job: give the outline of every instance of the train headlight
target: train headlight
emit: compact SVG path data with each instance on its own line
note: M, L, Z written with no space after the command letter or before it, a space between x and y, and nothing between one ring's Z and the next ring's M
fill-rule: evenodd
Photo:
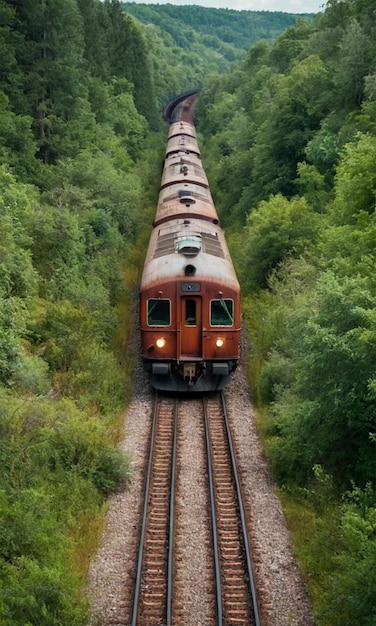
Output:
M166 342L166 341L163 337L156 339L156 346L161 349L165 346Z
M220 348L223 347L224 343L224 339L219 337L216 340L216 347Z

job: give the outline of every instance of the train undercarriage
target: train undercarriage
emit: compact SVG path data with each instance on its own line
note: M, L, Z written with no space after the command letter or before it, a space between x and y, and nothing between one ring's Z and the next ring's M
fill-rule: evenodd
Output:
M228 382L232 372L234 372L238 364L238 360L224 361L162 361L144 360L144 368L153 387L160 390L169 391L193 392L195 393L207 391L220 390L224 388Z

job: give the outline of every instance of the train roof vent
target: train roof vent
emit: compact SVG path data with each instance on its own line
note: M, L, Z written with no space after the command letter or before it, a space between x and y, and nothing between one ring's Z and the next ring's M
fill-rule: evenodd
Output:
M176 251L186 256L191 257L196 256L200 252L202 243L201 240L201 236L188 235L187 236L181 237L176 240Z
M178 191L178 194L179 200L182 204L186 204L188 205L192 203L195 203L196 201L190 192L191 191L182 189Z
M165 234L160 234L158 238L156 248L154 254L154 258L156 258L174 253L175 249L174 245L177 232L170 232Z
M222 258L226 258L220 242L216 233L202 232L203 250L205 253Z

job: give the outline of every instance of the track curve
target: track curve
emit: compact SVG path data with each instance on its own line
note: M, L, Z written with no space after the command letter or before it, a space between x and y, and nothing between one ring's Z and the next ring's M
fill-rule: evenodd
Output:
M163 114L164 119L170 124L176 122L185 121L193 124L193 115L194 107L198 98L199 89L195 89L176 96L168 103L164 109Z

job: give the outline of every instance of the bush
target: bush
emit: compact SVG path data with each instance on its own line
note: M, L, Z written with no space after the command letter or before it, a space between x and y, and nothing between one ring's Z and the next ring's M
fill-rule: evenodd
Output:
M247 222L242 272L247 289L264 288L268 286L268 280L273 271L277 269L282 263L290 257L298 257L311 249L315 242L319 223L318 215L311 212L305 198L295 198L289 201L281 195L272 196L268 201L261 202L258 208L250 213Z
M0 491L0 626L80 626L87 623L87 607L76 591L81 574L75 551L83 542L77 520L98 518L104 498L119 485L130 482L130 459L111 443L112 435L104 419L80 411L72 400L51 401L45 398L20 400L2 389L0 423L0 462L1 468ZM85 529L91 525L86 521Z
M331 557L333 569L328 585L323 594L317 614L317 626L352 626L357 623L363 626L374 626L376 622L376 607L375 600L376 578L376 505L363 507L353 503L345 505L338 529L338 543L336 551ZM372 498L375 504L375 493ZM359 494L361 490L355 490Z
M37 624L41 626L50 626L66 624L80 626L87 623L87 607L75 594L77 582L73 573L72 545L62 530L61 523L53 509L51 496L41 490L25 489L7 496L4 491L0 491L0 574L2 583L0 589L0 623L4 626L25 626Z
M41 566L38 562L27 557L21 557L13 563L1 563L0 568L2 583L0 590L0 619L2 626L60 626L64 625L75 626L86 626L88 618L88 611L85 604L76 599L74 579L70 574L67 567L59 564Z

